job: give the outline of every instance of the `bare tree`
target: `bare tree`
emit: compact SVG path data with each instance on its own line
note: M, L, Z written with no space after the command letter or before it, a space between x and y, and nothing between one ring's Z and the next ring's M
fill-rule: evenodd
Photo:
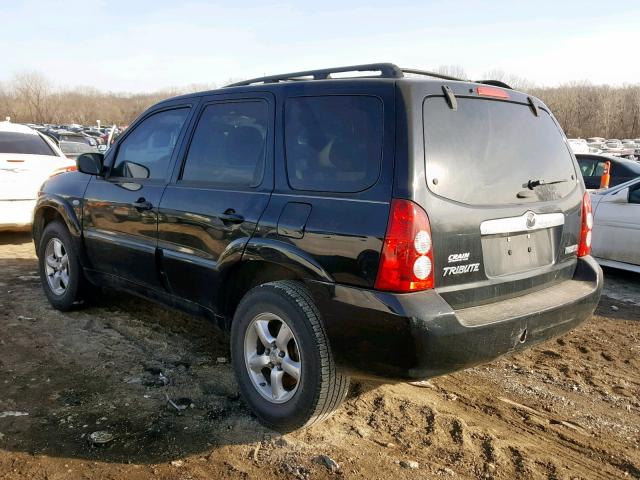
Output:
M25 110L25 113L36 122L42 122L46 120L48 116L48 106L51 88L49 81L41 74L37 72L16 74L13 80L13 88L16 99L17 105Z
M462 79L467 79L468 77L464 69L461 65L441 65L436 69L436 73Z

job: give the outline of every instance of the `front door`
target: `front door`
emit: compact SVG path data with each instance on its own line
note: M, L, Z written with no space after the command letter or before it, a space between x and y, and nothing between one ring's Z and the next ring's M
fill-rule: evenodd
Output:
M238 257L253 233L262 214L268 204L273 185L273 153L274 101L272 95L266 94L221 95L204 99L197 122L188 146L181 154L184 159L183 164L176 165L173 180L167 187L160 206L160 218L158 228L159 241L158 246L162 253L162 264L172 293L206 307L215 305L219 267L224 258Z
M151 288L162 288L162 283L158 274L156 258L158 207L168 179L175 147L179 143L190 109L183 105L150 113L134 125L105 161L109 167L105 177L96 177L91 180L85 194L83 227L88 256L92 267L98 271Z
M629 187L629 192L626 201L621 203L602 200L597 207L595 219L593 245L594 254L610 260L636 265L640 265L640 215L640 182ZM610 195L625 195L628 190L622 190Z

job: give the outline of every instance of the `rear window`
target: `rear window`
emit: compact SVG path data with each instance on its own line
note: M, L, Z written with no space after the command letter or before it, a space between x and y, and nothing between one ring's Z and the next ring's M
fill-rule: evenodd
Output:
M382 152L383 109L381 100L375 97L339 95L291 98L287 100L285 111L285 137L287 172L289 183L293 189L332 192L357 192L367 189L375 183L379 175Z
M575 171L569 150L559 129L548 113L541 109L537 118L528 106L509 102L474 98L458 98L458 109L453 111L442 97L432 97L424 101L423 109L426 173L428 186L431 191L441 196L470 205L481 205L523 203L557 199L566 196L575 186ZM526 186L531 179L557 183L534 187L532 196L518 198L518 192L529 191Z
M39 155L56 155L44 139L41 138L40 135L28 134L16 132L0 132L0 153L28 154Z

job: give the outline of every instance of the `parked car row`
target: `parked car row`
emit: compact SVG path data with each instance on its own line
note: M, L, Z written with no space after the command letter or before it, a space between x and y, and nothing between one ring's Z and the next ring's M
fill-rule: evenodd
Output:
M585 139L581 138L572 138L568 139L570 145L574 153L597 153L626 158L633 160L640 160L640 138L618 140L620 139L606 139L602 137L590 137Z
M111 144L112 145L125 128L114 125L109 127L86 126L75 124L26 124L26 126L45 134L51 137L66 155L70 158L75 158L82 153L89 153L99 151L106 151Z

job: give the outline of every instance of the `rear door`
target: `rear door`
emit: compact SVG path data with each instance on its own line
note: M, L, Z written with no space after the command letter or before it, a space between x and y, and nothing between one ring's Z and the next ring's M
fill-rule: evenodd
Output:
M109 168L105 177L94 177L88 185L85 195L83 218L83 228L88 256L94 269L154 289L164 289L158 270L156 258L158 209L163 192L167 184L176 149L183 136L192 105L183 103L158 109L149 113L137 122L110 153L106 161Z
M194 130L181 155L183 162L176 166L171 184L167 187L160 206L159 243L163 269L172 293L204 306L211 306L215 301L219 262L227 255L240 255L246 243L253 233L260 218L268 203L273 186L273 148L275 104L273 96L267 93L249 93L237 95L217 95L204 99Z
M570 150L558 125L545 108L537 107L537 114L528 103L471 96L467 87L457 98L457 109L453 109L441 95L424 98L422 106L425 174L417 195L429 216L433 233L436 288L455 307L464 307L510 297L572 277L575 266L581 216L582 189Z

